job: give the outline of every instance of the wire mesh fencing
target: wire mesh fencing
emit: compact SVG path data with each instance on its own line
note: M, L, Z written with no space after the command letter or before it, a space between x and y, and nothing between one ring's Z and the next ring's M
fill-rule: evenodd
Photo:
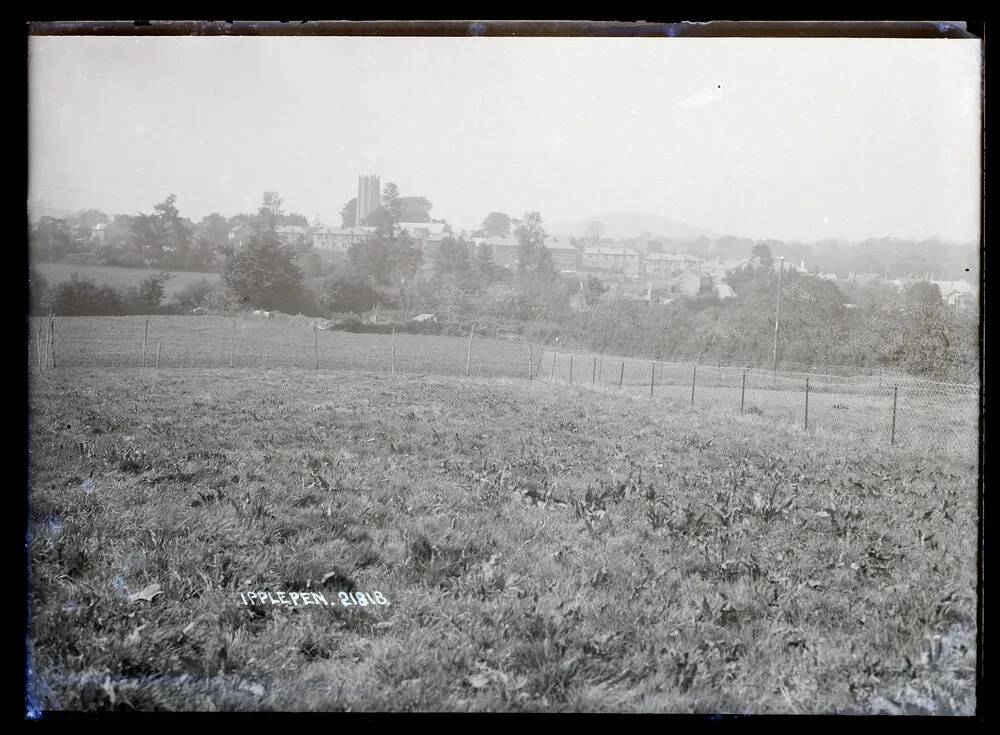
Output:
M793 425L815 434L829 432L872 443L918 448L971 456L978 452L980 397L979 386L952 384L880 375L847 376L729 366L720 363L683 363L595 354L561 352L546 349L540 358L539 379L601 390L620 391L647 397L674 409L689 406L717 409L734 414Z

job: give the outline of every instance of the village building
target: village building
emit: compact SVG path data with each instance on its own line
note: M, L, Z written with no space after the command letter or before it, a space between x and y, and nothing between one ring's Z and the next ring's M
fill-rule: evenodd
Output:
M544 246L548 252L556 268L562 272L576 272L580 270L582 259L582 254L580 250L571 244L568 239L555 237L551 237L546 239Z
M632 275L639 275L641 263L639 254L633 250L625 248L591 247L585 249L583 253L583 265L587 268L612 271Z
M667 253L650 253L643 258L643 272L648 275L659 276L669 276L676 272L698 267L701 261L695 256L687 254Z
M320 227L314 229L311 236L313 247L318 250L346 252L352 245L362 243L374 232L375 228L364 226L346 228Z

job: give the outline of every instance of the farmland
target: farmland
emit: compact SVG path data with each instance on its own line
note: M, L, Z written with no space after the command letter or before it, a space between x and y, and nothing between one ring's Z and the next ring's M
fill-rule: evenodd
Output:
M219 367L149 370L62 366L33 374L31 389L32 697L44 709L629 711L972 714L975 709L977 466L967 458L870 443L831 431L808 437L798 426L678 404L669 411L640 395L513 378L360 372L334 361L348 340L375 336L325 333L327 368L312 370L311 333L286 329L284 347L304 363L267 371L247 358L227 369L231 326L203 319L204 339L175 349L191 356L210 343ZM340 591L381 591L390 605L246 605L241 592L319 591L335 601ZM92 354L72 342L70 320L61 320L60 356ZM525 345L510 344L509 365L527 364ZM96 318L86 328L106 329L105 346L122 331ZM482 364L508 364L501 342ZM127 333L131 355L142 330Z
M123 287L138 286L144 278L159 271L148 269L93 265L78 265L67 263L45 262L32 263L32 268L42 275L51 285L69 280L75 272L82 279L90 279L99 284L105 284L116 288ZM169 298L189 284L204 279L214 282L222 279L218 273L208 273L181 271L171 271L171 278L164 284L165 298Z

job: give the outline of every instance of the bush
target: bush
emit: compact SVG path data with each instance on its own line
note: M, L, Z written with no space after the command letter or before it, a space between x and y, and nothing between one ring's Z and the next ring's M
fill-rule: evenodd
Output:
M54 288L51 303L51 310L54 315L66 316L101 315L121 315L127 312L120 294L110 286L104 285L98 286L92 279L81 279L75 272L68 281L59 284Z
M227 308L227 303L224 284L220 281L214 281L203 278L188 284L174 294L171 302L185 311L190 311L196 308L203 308L211 310L223 310Z

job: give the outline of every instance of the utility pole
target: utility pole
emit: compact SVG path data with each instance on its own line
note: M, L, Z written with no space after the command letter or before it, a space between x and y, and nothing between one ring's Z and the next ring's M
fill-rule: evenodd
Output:
M776 377L778 362L778 334L780 315L781 289L780 289L784 258L783 256L779 258L779 268L777 284L775 323L773 347L773 377L776 381Z

